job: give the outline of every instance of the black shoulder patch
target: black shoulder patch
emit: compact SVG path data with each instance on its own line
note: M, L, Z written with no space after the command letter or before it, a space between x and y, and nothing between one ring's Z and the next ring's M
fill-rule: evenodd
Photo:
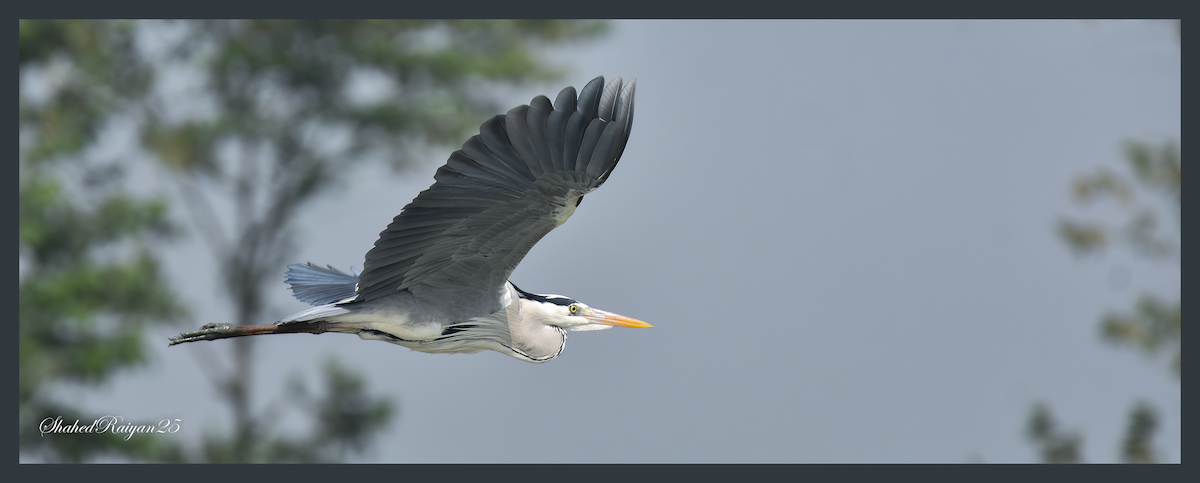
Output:
M543 303L550 303L562 306L568 306L577 303L577 300L566 297L555 295L543 295L526 292L513 284L513 287L518 291L520 298Z

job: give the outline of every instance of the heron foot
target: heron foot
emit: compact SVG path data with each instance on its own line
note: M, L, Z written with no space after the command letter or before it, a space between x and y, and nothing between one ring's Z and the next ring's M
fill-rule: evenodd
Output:
M235 332L235 326L227 323L210 323L204 325L198 330L190 332L181 333L179 336L170 338L170 345L174 345L189 342L205 340L215 340L232 336Z

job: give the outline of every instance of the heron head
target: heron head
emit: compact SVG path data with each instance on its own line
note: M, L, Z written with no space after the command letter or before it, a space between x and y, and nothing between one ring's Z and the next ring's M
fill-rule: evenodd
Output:
M615 326L626 327L648 328L654 326L642 321L594 308L580 302L575 302L568 305L557 307L557 317L552 317L546 320L545 323L558 326L568 330L576 331L597 330L609 329Z
M523 317L534 317L544 324L554 326L573 331L602 330L616 326L646 328L654 326L643 321L598 309L593 308L572 298L554 294L542 295L522 291L518 288L520 294Z

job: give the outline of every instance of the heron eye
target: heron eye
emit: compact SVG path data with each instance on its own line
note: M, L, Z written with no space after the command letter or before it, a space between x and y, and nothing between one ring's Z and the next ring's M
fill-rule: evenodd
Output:
M578 305L574 304L572 304L569 308L570 313L574 314L575 313L578 311Z

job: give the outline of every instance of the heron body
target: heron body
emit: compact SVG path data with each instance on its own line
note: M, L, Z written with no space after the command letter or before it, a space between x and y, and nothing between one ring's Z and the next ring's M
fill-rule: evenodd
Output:
M615 326L651 327L645 322L592 308L567 296L526 293L507 279L535 243L572 215L584 196L602 185L618 162L627 143L633 116L634 80L623 86L620 77L607 84L598 76L577 93L571 86L562 90L553 104L544 95L491 119L437 170L434 184L410 202L384 231L366 256L362 274L351 274L310 264L289 266L286 277L296 298L314 306L271 325L247 326L212 324L172 339L172 344L202 340L277 333L354 333L365 339L386 341L418 351L434 353L472 353L490 349L529 362L546 362L562 354L568 331L597 330Z

